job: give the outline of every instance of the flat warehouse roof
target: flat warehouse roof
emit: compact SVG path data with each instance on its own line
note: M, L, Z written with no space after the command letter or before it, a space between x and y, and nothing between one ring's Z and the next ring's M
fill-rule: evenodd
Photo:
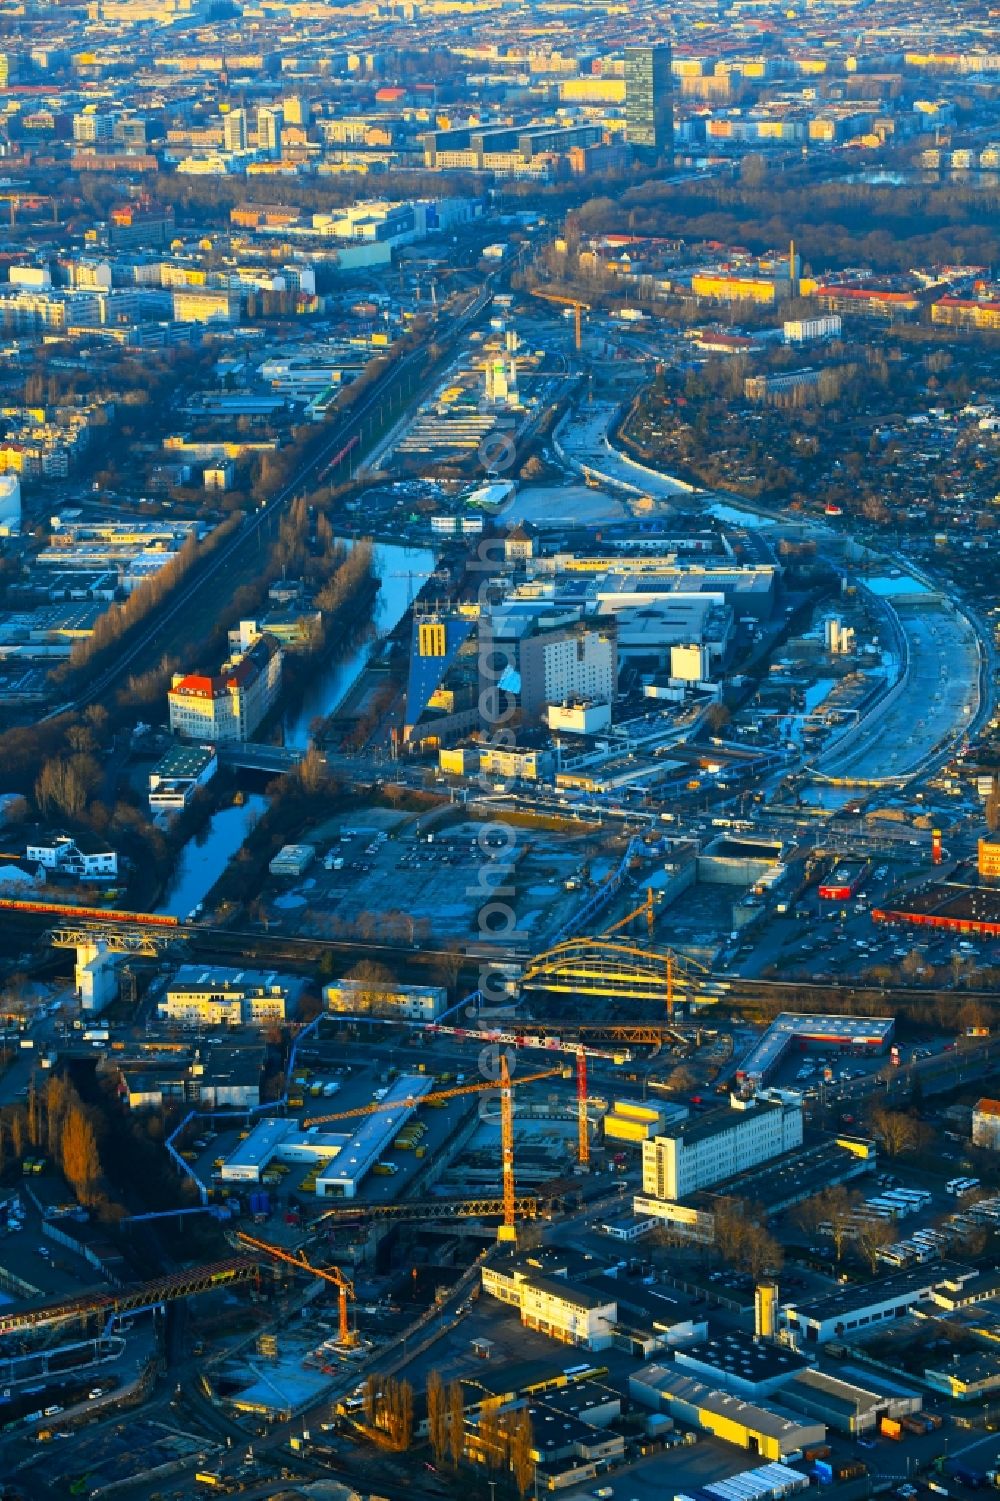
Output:
M415 1102L432 1088L432 1078L426 1075L403 1076L397 1079L386 1092L377 1110L362 1118L361 1123L345 1143L335 1162L319 1181L330 1182L352 1181L356 1184L367 1172L386 1144L396 1134L412 1112Z
M840 1046L870 1046L882 1050L893 1036L895 1022L893 1017L857 1017L838 1015L808 1015L782 1012L771 1024L740 1065L738 1074L764 1078L769 1070L779 1062L785 1051L796 1039L806 1042L829 1043Z
M239 1143L227 1159L226 1167L247 1167L260 1166L270 1157L281 1142L296 1126L295 1121L273 1118L268 1118L260 1121L245 1140Z
M952 1262L940 1262L933 1266L920 1266L901 1270L877 1281L853 1287L846 1287L817 1300L800 1304L789 1302L784 1307L801 1318L822 1323L836 1316L891 1302L898 1298L908 1298L941 1284L960 1284L976 1275L971 1269Z

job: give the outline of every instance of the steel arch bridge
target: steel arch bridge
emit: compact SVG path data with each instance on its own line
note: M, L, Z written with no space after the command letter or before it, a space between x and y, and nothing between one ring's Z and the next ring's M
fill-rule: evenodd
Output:
M711 984L711 972L689 959L681 959L670 949L643 948L627 941L575 936L529 960L519 982L523 988L554 993L574 993L606 998L648 1001L665 1004L670 1012L675 1001L709 989L722 988Z

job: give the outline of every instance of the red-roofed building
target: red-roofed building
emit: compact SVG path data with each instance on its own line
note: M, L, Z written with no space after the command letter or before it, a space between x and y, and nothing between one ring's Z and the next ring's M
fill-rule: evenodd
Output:
M175 674L168 695L170 729L185 738L211 742L248 740L274 706L280 690L282 658L277 640L266 632L244 653L225 662L218 675Z
M967 299L946 295L932 305L931 316L933 323L958 328L1000 330L1000 300L987 300Z
M911 317L919 313L922 305L921 300L915 293L881 289L874 286L855 286L832 284L817 286L813 295L824 310L848 315L873 317L890 321L902 317Z

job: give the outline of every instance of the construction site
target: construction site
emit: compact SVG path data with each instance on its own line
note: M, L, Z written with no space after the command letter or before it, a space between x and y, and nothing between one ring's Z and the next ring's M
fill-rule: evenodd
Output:
M373 929L372 913L381 914L377 930L422 943L431 938L465 944L475 938L482 893L483 840L484 826L449 808L418 817L376 808L360 818L341 818L308 832L308 844L324 858L314 858L298 879L281 878L270 882L261 897L270 930L298 936L364 935ZM585 879L600 883L619 859L627 841L593 825L569 831L556 843L545 828L520 830L515 848L501 851L509 871L504 879L517 912L518 931L540 947L546 934L559 928L579 903L579 890Z
M40 909L52 945L76 950L78 963L155 968L128 1020L93 1024L68 1051L81 1080L92 1065L129 1120L161 1119L160 1155L172 1176L172 1207L126 1214L111 1234L41 1167L3 1205L7 1235L0 1338L15 1455L52 1478L58 1436L137 1404L149 1419L147 1471L235 1476L227 1448L247 1442L241 1487L287 1466L368 1474L370 1488L391 1496L398 1455L421 1437L425 1395L440 1374L463 1391L463 1463L482 1464L476 1437L483 1402L533 1403L537 1434L569 1416L580 1423L572 1452L538 1442L539 1472L553 1490L641 1462L652 1434L685 1484L748 1474L742 1449L779 1461L827 1434L801 1407L744 1401L732 1428L727 1377L681 1372L681 1353L705 1343L720 1319L726 1340L748 1335L753 1279L736 1273L715 1311L706 1274L722 1194L782 1208L826 1187L876 1172L876 1144L842 1131L800 1081L820 1069L842 1099L882 1084L894 1025L879 1011L858 1019L785 1013L766 1031L734 1021L733 1004L774 990L721 971L671 914L678 869L741 900L749 879L766 881L782 846L721 833L693 862L655 837L624 840L584 891L559 888L563 919L546 946L480 944L479 990L397 981L369 966L326 982L313 1017L299 1012L304 986L295 974L176 963L202 935L197 925L151 914ZM123 1470L121 1451L83 1446L74 1479L99 1496ZM212 1026L217 1009L278 1005L287 1043L264 1042L259 1025ZM782 1376L797 1371L772 1314L764 1339ZM837 1290L833 1273L812 1263L799 1281L817 1300ZM349 837L380 855L389 839L352 827ZM655 1390L640 1375L653 1358L669 1362Z
M628 1105L625 1072L637 1047L689 1046L672 1024L675 1003L712 983L668 951L654 958L633 935L653 933L654 899L650 890L641 905L608 927L602 940L566 940L524 968L525 995L587 990L596 997L630 992L653 1003L649 1024L622 1026L595 1021L556 1031L495 1020L478 994L456 1015L425 1023L367 1010L330 1010L296 1033L282 1096L270 1108L190 1109L164 1142L189 1207L135 1217L128 1227L137 1240L158 1224L169 1237L229 1251L160 1278L124 1283L111 1255L70 1212L55 1213L31 1182L6 1207L8 1232L34 1228L90 1262L82 1291L55 1297L9 1265L0 1322L15 1407L30 1411L31 1384L40 1375L117 1368L142 1332L146 1363L154 1361L162 1312L179 1299L213 1320L220 1299L241 1310L239 1328L269 1319L276 1279L301 1278L336 1308L334 1345L341 1354L374 1347L387 1335L380 1298L391 1297L395 1271L414 1262L436 1268L445 1286L491 1245L514 1247L536 1240L538 1227L581 1199L594 1174L613 1171L609 1123L622 1116L622 1139L637 1139L660 1121L659 1111ZM127 1094L138 1103L164 1087L175 1064L168 1048L122 1040L115 1063ZM102 951L157 952L157 919L144 931L138 915L112 914L98 941L64 920L52 940L65 945L86 939ZM361 1300L355 1290L376 1268L381 1285ZM46 1253L38 1282L69 1264ZM394 996L402 1011L410 996L404 986ZM381 1308L372 1329L363 1308ZM73 1279L56 1276L53 1286L69 1288Z

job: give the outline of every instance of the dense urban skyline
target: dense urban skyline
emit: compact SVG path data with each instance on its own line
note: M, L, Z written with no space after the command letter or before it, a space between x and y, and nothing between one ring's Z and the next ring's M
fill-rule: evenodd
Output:
M208 1493L344 1500L764 1501L827 1486L837 1498L969 1496L1000 1483L1000 1097L995 1016L1000 970L1000 605L992 565L1000 482L1000 49L995 5L736 1L683 7L542 0L15 0L0 9L0 1033L0 1501L80 1496L182 1501Z

